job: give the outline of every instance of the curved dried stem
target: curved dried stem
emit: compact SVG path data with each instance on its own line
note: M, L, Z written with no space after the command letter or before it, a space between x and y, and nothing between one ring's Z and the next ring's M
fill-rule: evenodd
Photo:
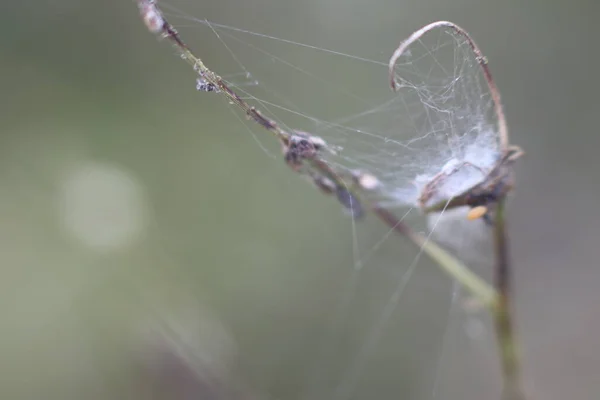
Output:
M497 118L499 140L501 149L506 150L509 146L509 137L507 124L500 96L500 93L492 77L488 62L477 45L467 32L459 26L449 21L438 21L427 25L416 31L400 44L393 54L389 62L389 75L390 85L393 91L400 90L396 82L394 71L397 60L405 53L409 46L418 40L427 33L437 28L442 27L450 28L465 38L475 55L478 63L481 68L491 94Z

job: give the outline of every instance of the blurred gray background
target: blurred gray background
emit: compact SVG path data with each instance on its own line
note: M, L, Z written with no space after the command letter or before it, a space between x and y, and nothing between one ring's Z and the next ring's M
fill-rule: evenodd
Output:
M311 189L274 157L278 147L254 130L265 152L223 102L194 92L194 75L166 43L159 43L142 25L134 1L53 1L3 2L0 8L0 272L0 394L5 399L229 398L330 399L378 318L404 269L415 259L416 249L393 237L376 250L360 273L354 273L353 225L334 202ZM600 393L598 238L600 227L595 195L600 195L597 120L600 111L597 52L599 7L595 1L373 1L181 0L168 2L198 18L385 61L400 39L431 20L446 19L464 26L484 49L502 94L514 143L524 147L528 155L518 163L518 192L510 204L509 222L516 275L516 306L525 380L532 399L596 399ZM352 384L352 399L498 399L500 382L493 335L485 313L466 310L457 299L465 294L423 257L385 331ZM205 28L180 19L181 32L217 71L227 70L226 50ZM355 226L361 253L370 250L388 230L369 218ZM342 115L343 101L334 110L320 109L319 119ZM285 95L295 82L278 84L275 76L271 86ZM310 57L311 52L289 45L288 52ZM489 278L489 264L483 263L477 271ZM372 86L348 72L346 80Z

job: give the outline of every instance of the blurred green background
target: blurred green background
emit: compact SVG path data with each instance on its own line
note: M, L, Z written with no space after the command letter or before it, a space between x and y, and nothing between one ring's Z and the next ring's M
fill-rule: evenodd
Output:
M406 268L416 258L415 248L393 237L374 252L360 273L355 273L354 237L363 255L388 232L371 218L354 225L336 203L312 190L282 164L277 147L255 129L261 148L223 102L195 91L192 72L166 43L159 43L142 25L134 1L54 1L3 2L0 8L0 217L0 395L5 399L208 398L329 399L348 370ZM597 120L600 111L597 52L599 7L595 1L374 1L180 0L168 1L194 17L384 61L400 40L425 23L438 19L452 20L469 30L487 55L503 98L514 143L524 147L528 156L518 163L518 193L510 203L510 227L516 273L516 307L526 383L533 399L596 399L600 391L598 238L600 218L594 207L600 191ZM498 399L500 381L492 332L485 314L465 310L457 299L465 296L424 257L364 367L352 382L354 399ZM227 51L208 29L180 21L181 32L217 71L227 70ZM379 84L348 72L344 79L366 87ZM335 110L321 109L319 119L341 114L343 102ZM275 76L271 85L284 94L297 83L278 84ZM482 263L477 272L489 278L489 264ZM290 45L290 55L301 49Z

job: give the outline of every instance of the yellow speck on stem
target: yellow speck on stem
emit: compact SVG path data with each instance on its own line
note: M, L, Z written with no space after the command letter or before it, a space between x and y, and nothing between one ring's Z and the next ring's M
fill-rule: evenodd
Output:
M468 212L467 217L468 220L474 220L478 219L482 217L487 213L488 209L487 207L483 206L478 206L473 208Z

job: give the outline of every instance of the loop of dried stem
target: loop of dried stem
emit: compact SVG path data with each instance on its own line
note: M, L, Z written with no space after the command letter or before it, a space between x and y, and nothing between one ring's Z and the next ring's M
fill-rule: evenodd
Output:
M399 87L396 82L394 72L397 61L406 51L408 47L418 40L424 35L434 29L442 27L446 27L451 29L465 38L475 55L478 63L481 68L491 94L498 120L498 132L501 148L506 150L509 146L509 142L508 129L505 116L502 105L499 91L493 79L489 68L487 59L483 54L478 46L466 31L458 25L448 21L438 21L427 25L416 31L400 44L393 54L389 62L389 79L392 90L397 91Z

